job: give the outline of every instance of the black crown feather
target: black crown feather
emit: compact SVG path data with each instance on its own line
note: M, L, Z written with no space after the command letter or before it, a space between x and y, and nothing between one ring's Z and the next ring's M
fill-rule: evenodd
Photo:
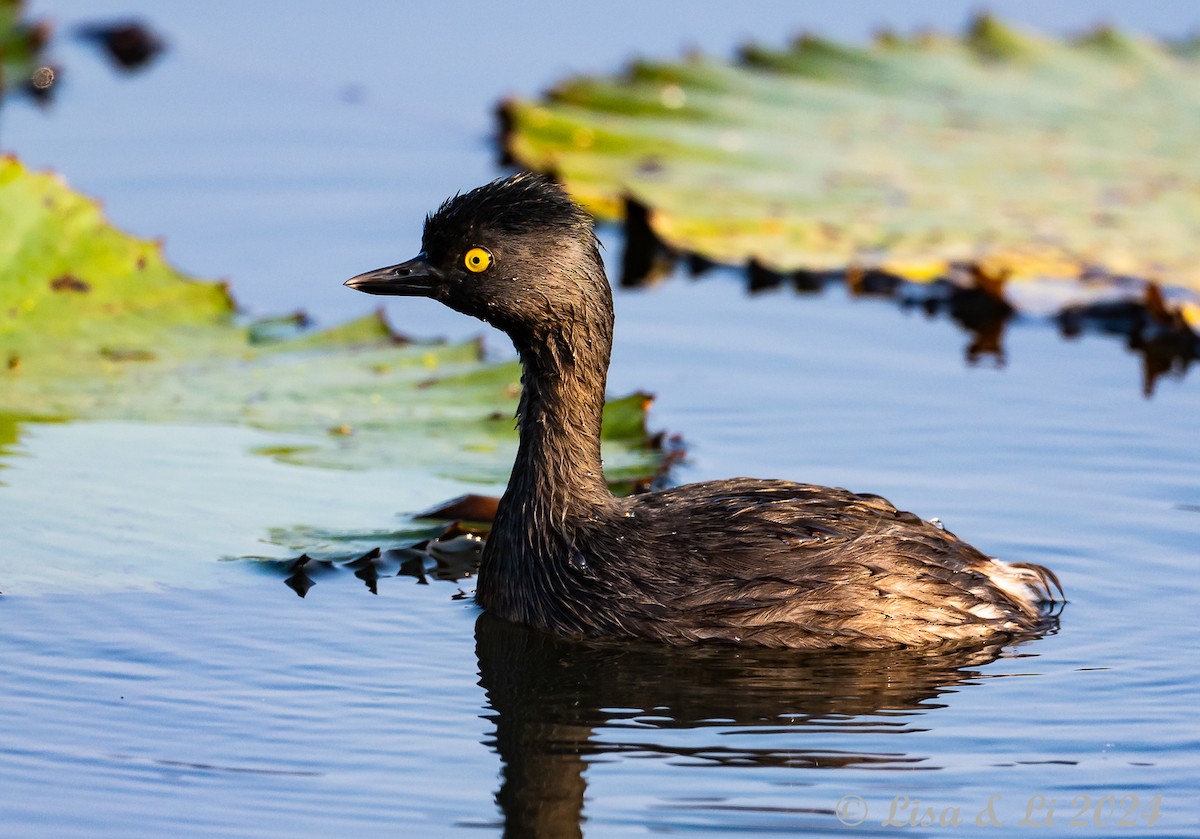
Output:
M555 182L541 175L522 172L492 182L446 200L437 211L427 216L425 223L425 237L450 238L482 230L509 235L521 235L548 229L563 228L592 229L592 218Z

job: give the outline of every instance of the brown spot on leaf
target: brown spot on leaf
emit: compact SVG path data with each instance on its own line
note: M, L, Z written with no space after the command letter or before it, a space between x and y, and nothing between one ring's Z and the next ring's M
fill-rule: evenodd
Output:
M101 348L100 355L108 360L118 362L141 362L154 361L157 357L155 353L149 350L121 348Z
M78 293L83 294L91 291L91 285L87 282L72 274L65 274L50 280L50 287L52 291L63 293Z

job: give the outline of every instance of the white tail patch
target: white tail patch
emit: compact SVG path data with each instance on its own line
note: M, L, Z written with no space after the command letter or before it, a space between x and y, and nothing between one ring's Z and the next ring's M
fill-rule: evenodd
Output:
M987 566L978 569L987 575L992 584L1006 595L1016 605L1027 614L1037 614L1040 604L1055 600L1055 589L1061 596L1062 588L1054 574L1041 566L1022 563L1010 563L994 559ZM971 612L981 617L992 619L1004 617L1004 610L994 603L984 602L972 608ZM984 592L976 592L983 599L989 599Z

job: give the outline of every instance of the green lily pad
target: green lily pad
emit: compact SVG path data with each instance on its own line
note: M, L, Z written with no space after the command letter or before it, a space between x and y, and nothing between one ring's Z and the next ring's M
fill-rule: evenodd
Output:
M231 351L245 343L241 330L232 327L234 306L223 284L193 282L164 261L159 243L133 238L110 226L97 203L70 190L62 180L48 173L31 173L13 157L0 158L0 350L11 373L41 379L53 377L83 378L105 373L117 360L175 358L198 352L193 342L203 341L206 352Z
M1105 28L1070 42L1018 31L983 15L962 38L928 33L909 40L888 34L864 49L805 36L783 51L750 45L734 63L694 55L678 62L638 62L618 76L570 79L538 101L512 100L502 107L506 152L523 166L553 174L597 215L618 218L628 197L648 209L651 230L669 246L723 263L760 265L777 271L879 268L917 281L943 276L953 264L973 263L992 276L1075 281L1101 273L1152 279L1196 292L1200 289L1200 80L1195 42L1170 46Z
M158 243L133 238L110 226L96 203L75 193L54 175L29 172L15 158L0 159L0 390L4 414L29 419L80 419L235 425L301 436L257 451L286 463L342 469L402 467L475 482L498 483L507 477L517 445L513 417L519 393L518 364L485 362L478 342L414 345L393 334L379 313L319 333L302 330L297 317L243 325L223 284L193 281L165 262ZM612 401L606 411L605 457L614 479L656 472L661 455L647 446L643 397ZM13 422L0 420L0 446L16 432L4 431Z

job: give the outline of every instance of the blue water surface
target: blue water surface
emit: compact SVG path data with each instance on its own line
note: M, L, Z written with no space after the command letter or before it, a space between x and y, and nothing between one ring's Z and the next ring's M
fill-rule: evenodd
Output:
M1063 340L1048 322L1020 318L1006 332L1004 365L964 361L969 336L948 320L831 290L815 296L784 289L749 295L740 272L720 268L696 280L679 272L653 288L619 292L611 390L656 392L653 425L685 435L690 450L676 481L747 475L788 478L880 493L927 518L935 516L990 554L1054 567L1070 595L1057 633L1018 646L948 655L805 656L726 649L566 643L488 620L468 599L473 582L383 578L375 596L349 572L320 577L304 599L245 556L281 553L266 542L273 527L384 528L459 492L498 490L384 471L338 473L281 465L252 452L280 439L241 429L108 423L25 424L0 454L0 837L628 836L726 834L1200 836L1199 642L1191 628L1200 598L1200 378L1168 377L1146 398L1138 359L1115 338ZM54 58L66 68L56 106L5 105L0 143L33 166L55 167L79 190L101 197L114 222L143 236L166 236L168 256L194 274L230 277L242 305L259 314L305 307L327 324L363 313L371 303L341 288L341 279L415 253L422 216L448 194L496 176L490 109L500 95L534 93L569 72L606 71L639 53L669 57L692 45L724 55L750 36L776 44L802 28L862 40L879 24L960 26L974 3L930 2L917 11L866 1L819 8L717 4L478 5L454 2L412 11L397 4L40 2L31 7L59 22ZM1100 18L1172 35L1200 26L1200 15L1184 4L998 3L999 14L1064 33ZM134 12L167 35L171 50L145 74L115 76L67 33L75 22ZM510 352L503 337L424 300L387 305L395 326L413 334L484 335L495 355ZM620 233L602 230L608 260L620 257Z

